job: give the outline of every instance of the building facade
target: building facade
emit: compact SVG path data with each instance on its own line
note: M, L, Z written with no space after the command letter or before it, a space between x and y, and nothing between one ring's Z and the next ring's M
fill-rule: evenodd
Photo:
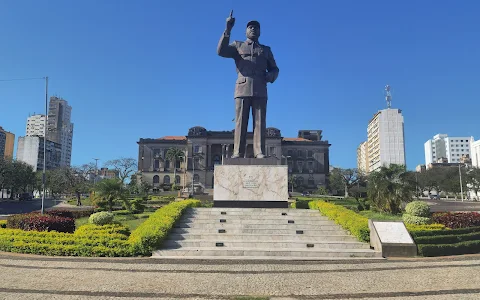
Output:
M428 167L429 164L435 163L442 158L446 159L448 163L461 163L461 158L467 156L472 157L470 149L474 137L450 137L446 134L436 134L433 138L424 143L425 155L425 163Z
M44 137L45 135L45 126L46 116L41 114L37 114L35 115L29 116L27 119L26 132L26 136L35 136Z
M0 157L3 157L2 156L6 159L12 159L13 157L14 149L15 135L12 133L5 130L0 126Z
M472 162L472 166L475 167L480 168L480 140L478 141L474 141L472 137L471 141L470 150Z
M43 170L44 150L44 138L36 136L27 136L25 137L19 137L18 141L17 150L17 160L22 161L30 165L34 168L34 171ZM60 167L61 152L61 148L60 144L47 140L46 143L46 164L45 168L48 170L53 169Z
M368 173L372 172L383 166L387 166L391 164L405 165L405 151L404 128L404 119L401 110L388 108L377 112L370 121L367 128L368 139L367 140L367 154L368 168L367 166Z
M61 145L61 155L60 166L70 166L71 162L72 149L73 133L74 126L71 120L71 106L69 106L67 101L61 98L54 96L50 98L47 122L47 139Z
M368 173L368 165L369 167L368 158L368 143L369 142L365 141L361 143L357 149L357 168L360 172L364 173Z
M163 184L170 185L174 183L178 186L184 186L188 187L192 185L202 188L213 188L213 171L215 165L222 164L223 158L233 156L234 131L208 131L202 127L198 126L189 129L187 136L168 136L157 139L146 139L142 138L137 142L139 148L137 180L146 182L152 185L154 189L160 189ZM297 185L309 190L315 190L321 186L325 186L329 170L329 148L330 144L326 141L321 140L321 130L299 130L299 137L293 138L283 138L279 130L275 128L267 128L266 145L266 155L277 157L282 163L288 165L289 176L296 176ZM167 152L170 148L176 148L184 151L185 157L180 161L173 162L166 159ZM253 157L253 134L248 132L246 157Z

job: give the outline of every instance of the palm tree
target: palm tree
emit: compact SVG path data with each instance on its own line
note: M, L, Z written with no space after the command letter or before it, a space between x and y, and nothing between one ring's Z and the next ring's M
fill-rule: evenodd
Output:
M169 148L167 151L166 155L166 159L167 159L173 162L174 172L173 181L175 186L176 182L176 161L182 161L185 156L184 152L180 149L176 148Z
M381 211L396 214L400 212L402 203L411 201L413 197L413 191L415 187L413 182L413 187L409 178L409 174L406 170L405 166L392 164L388 167L382 166L379 170L372 173L368 176L368 185L367 189L368 197L376 208Z
M101 197L105 200L109 211L112 211L115 200L120 199L126 202L125 191L123 183L120 179L116 178L110 179L105 179L98 183L96 189Z

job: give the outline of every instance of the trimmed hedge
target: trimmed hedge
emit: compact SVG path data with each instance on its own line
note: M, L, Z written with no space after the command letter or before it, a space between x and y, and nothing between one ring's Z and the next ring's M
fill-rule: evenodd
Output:
M367 218L356 213L355 212L344 207L318 200L309 202L310 209L317 209L324 215L333 220L343 228L349 231L353 235L357 237L360 241L369 242L370 240L370 231L368 225L368 218Z
M466 254L473 254L480 253L480 240L475 240L473 241L468 241L451 244L418 244L417 246L419 254L425 256L429 257L438 256L457 255Z
M420 231L412 232L412 235L415 239L415 237L428 236L451 235L456 235L467 234L475 232L480 232L480 227L470 227L470 228L450 229L452 230L447 229L443 230L427 231Z
M93 214L89 217L88 221L90 224L101 225L105 225L110 224L112 223L114 218L114 214L109 212L98 212Z
M417 216L406 213L405 212L402 216L403 221L407 224L426 225L430 223L431 223L431 219L427 217L425 217Z
M430 208L428 204L426 202L422 201L414 201L409 203L408 203L405 208L406 213L413 216L419 217L423 217L428 218L430 215Z
M50 210L46 211L46 214L53 215L61 217L65 217L72 218L76 219L84 217L87 217L94 213L94 209L73 210L61 209L53 209L55 210Z
M406 227L408 231L412 234L413 232L422 231L435 231L442 230L446 229L445 225L441 224L433 224L423 225L409 224L405 224Z
M449 244L462 242L467 241L476 240L480 240L480 232L474 232L470 233L457 235L450 235L452 234L446 235L424 236L416 237L414 241L418 244Z
M446 227L454 229L459 228L465 228L469 227L480 226L480 213L474 212L467 212L463 213L437 213L433 214L433 221L436 223L444 224Z
M181 215L184 210L189 207L196 207L201 205L200 201L196 200L183 200L185 201L173 202L159 209L154 213L143 223L133 231L128 240L132 247L132 251L137 254L144 255L151 255L152 251L160 247L162 242Z
M21 214L9 216L7 219L7 228L17 229L21 229L27 231L31 230L40 231L52 231L73 233L75 229L75 222L73 218L69 218L57 216L49 215L47 214L43 215L36 213L30 213L28 214Z

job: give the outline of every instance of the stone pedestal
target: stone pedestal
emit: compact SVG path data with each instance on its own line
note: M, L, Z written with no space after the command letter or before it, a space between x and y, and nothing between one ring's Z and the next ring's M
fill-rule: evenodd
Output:
M288 208L288 167L284 165L278 165L278 159L240 159L229 159L228 165L216 165L214 171L214 207L275 207ZM249 163L259 163L257 164L247 164Z

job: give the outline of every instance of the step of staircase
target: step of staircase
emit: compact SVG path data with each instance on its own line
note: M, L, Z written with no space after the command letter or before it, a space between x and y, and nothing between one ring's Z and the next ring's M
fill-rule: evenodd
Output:
M370 249L369 244L360 242L332 221L320 215L319 211L304 209L273 209L251 208L189 208L176 224L163 244L161 249L154 252L152 258L204 258L263 259L289 259L293 260L314 259L344 259L355 258L376 259L381 258L380 253Z

